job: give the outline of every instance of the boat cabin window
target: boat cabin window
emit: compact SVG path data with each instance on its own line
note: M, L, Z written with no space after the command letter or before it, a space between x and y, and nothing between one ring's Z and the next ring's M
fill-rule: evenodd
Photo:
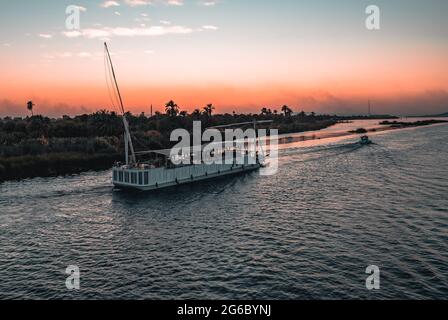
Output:
M125 182L128 183L129 183L129 172L125 172Z
M122 182L123 182L123 172L121 171L119 171L119 181Z
M134 172L132 172L131 175L131 183L133 184L137 184L137 174Z
M118 180L118 172L114 170L113 173L113 180L116 181Z
M138 174L138 184L141 185L143 184L143 174L144 173L140 172Z
M147 185L149 184L149 172L144 172L144 184Z

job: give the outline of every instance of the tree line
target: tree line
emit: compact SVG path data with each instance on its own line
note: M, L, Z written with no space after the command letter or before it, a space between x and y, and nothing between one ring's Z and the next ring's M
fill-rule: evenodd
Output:
M31 101L26 107L34 113L24 118L16 118L6 117L0 120L0 180L81 172L90 169L104 169L110 167L114 161L121 160L124 152L123 125L121 116L114 111L100 110L91 114L85 114L71 117L67 116L54 119L37 114L33 109L34 105ZM299 132L322 129L338 122L337 116L301 112L295 113L287 106L280 107L281 113L268 107L262 108L258 114L236 114L238 113L215 114L215 108L211 103L201 108L197 108L190 112L184 111L172 100L165 104L165 113L157 112L153 115L148 116L143 113L137 115L130 112L126 114L131 130L136 150L149 150L170 148L174 142L170 141L171 132L175 129L181 128L192 131L194 121L201 121L203 130L210 127L257 120L273 120L264 127L278 129L280 133Z

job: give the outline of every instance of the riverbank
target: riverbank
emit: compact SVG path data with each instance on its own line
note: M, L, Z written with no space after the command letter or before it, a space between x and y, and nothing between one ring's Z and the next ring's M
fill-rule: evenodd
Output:
M77 174L85 171L109 169L115 162L124 160L124 147L122 121L118 114L101 111L94 114L79 116L73 118L51 119L40 116L13 119L9 118L0 119L0 181L25 179L30 178ZM171 132L175 129L181 128L191 132L194 121L201 121L204 128L212 126L258 120L272 120L273 124L263 127L267 129L278 129L280 134L306 132L324 129L336 124L339 120L332 116L310 114L290 115L203 115L170 116L158 114L152 117L128 115L136 150L154 150L171 148L174 143L170 141Z
M15 180L37 177L47 177L65 175L78 174L86 171L97 170L104 170L112 167L113 163L120 159L122 155L116 154L102 154L90 155L82 153L53 153L34 156L27 155L18 157L0 158L0 181Z
M28 178L58 176L77 174L88 171L103 170L111 168L114 163L123 159L123 147L121 137L94 137L62 138L31 138L20 140L16 144L0 145L0 182L11 180L20 180ZM346 131L338 131L326 130L338 123L347 123L346 120L325 119L305 122L292 121L281 125L279 144L286 144L298 142L359 135L392 130L433 125L448 122L443 120L425 120L413 122L385 121L379 123L375 126ZM169 138L164 139L161 132L153 130L140 136L138 141L141 145L143 138L147 149L161 149L170 147Z
M380 122L380 125L386 125L390 126L394 128L405 128L412 127L425 126L443 123L448 123L448 120L438 120L432 119L430 120L424 120L412 122L389 121L386 121Z
M369 133L373 133L396 130L404 129L409 128L435 125L439 124L448 123L448 121L442 120L423 120L412 122L407 122L391 121L385 120L374 126L365 128L361 127L354 130L350 130L330 131L323 130L319 132L315 132L302 135L295 135L291 136L287 134L280 137L279 144L287 144L308 141L326 139L343 137L354 136L368 135Z

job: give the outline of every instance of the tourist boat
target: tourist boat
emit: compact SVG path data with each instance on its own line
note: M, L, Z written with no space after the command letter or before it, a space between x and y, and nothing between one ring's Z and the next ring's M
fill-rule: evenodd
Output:
M369 137L365 135L366 136L362 136L360 140L360 144L363 145L368 145L372 144L372 142L369 138Z
M106 42L105 45L105 50L108 61L108 67L113 80L122 114L122 118L125 132L124 136L125 146L125 163L115 163L112 169L112 181L115 187L125 189L132 189L145 191L154 190L230 175L257 170L264 165L264 157L262 153L262 147L258 152L258 144L256 136L254 142L256 146L251 153L249 144L243 143L244 147L237 148L234 140L231 147L224 143L221 150L222 160L216 163L211 163L204 159L200 159L187 165L174 165L179 161L174 161L171 150L158 150L139 152L135 152L131 135L121 95L116 78L110 54ZM201 157L204 146L199 146L199 150L191 149L187 156L195 159L196 153L201 152ZM246 123L234 124L227 126L213 127L216 129L252 124L252 122ZM259 121L253 123L255 131L257 123L264 123L272 121ZM137 160L138 157L146 157L146 160Z
M113 168L113 183L117 188L136 189L146 191L160 189L219 177L229 175L252 171L259 169L262 165L262 161L258 154L246 153L242 155L243 163L237 162L235 156L231 163L225 161L221 164L207 164L203 162L198 164L182 165L173 165L170 150L147 151L145 154L154 156L152 161L133 162L128 160L126 164L117 163Z

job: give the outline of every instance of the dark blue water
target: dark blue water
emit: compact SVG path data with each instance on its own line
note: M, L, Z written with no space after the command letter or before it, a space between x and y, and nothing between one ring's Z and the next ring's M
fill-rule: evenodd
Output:
M299 143L285 146L280 152L280 171L276 176L262 177L255 173L154 193L129 194L111 190L110 172L88 173L73 177L36 179L20 182L9 182L0 185L0 298L131 299L329 299L448 298L448 125L381 133L372 137L377 144L361 148L355 147L350 139L330 140L307 146ZM68 291L65 286L65 267L76 264L81 269L81 287L79 291ZM381 290L370 291L365 288L365 268L375 264L381 269Z

